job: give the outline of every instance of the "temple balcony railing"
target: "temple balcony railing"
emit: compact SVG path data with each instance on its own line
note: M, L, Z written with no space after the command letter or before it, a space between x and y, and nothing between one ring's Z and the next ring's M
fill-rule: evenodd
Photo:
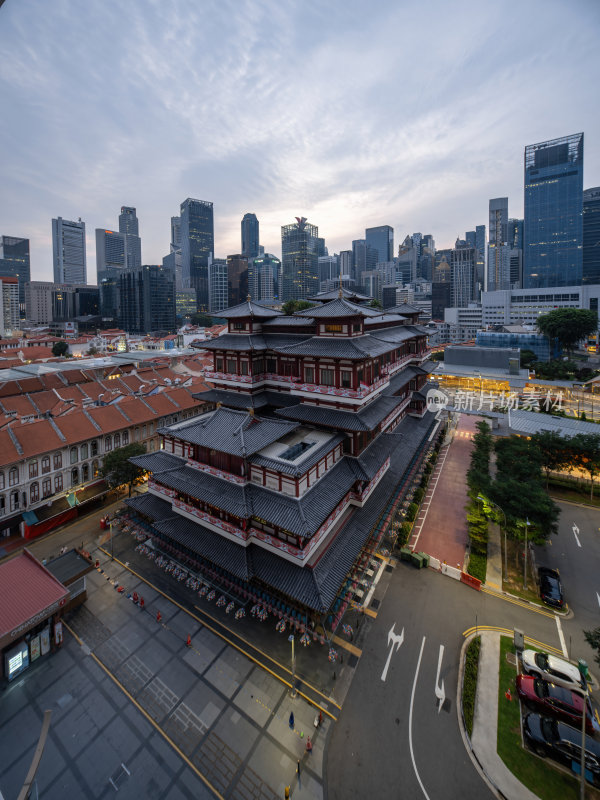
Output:
M388 376L384 375L369 385L361 384L359 389L345 388L337 388L339 387L296 382L291 385L293 391L303 392L314 394L339 397L340 398L350 398L361 399L368 396L389 382Z
M189 458L186 465L206 474L232 482L240 485L244 485L248 482L247 478L232 473L195 460L191 458Z

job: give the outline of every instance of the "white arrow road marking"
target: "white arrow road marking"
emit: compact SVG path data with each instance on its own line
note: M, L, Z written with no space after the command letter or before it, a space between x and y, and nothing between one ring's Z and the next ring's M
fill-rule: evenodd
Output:
M438 711L438 715L445 700L445 694L444 681L439 682L440 673L444 650L444 646L440 645L437 671L435 689L435 694L439 702Z
M381 680L385 682L388 669L394 649L398 651L404 640L404 627L399 635L394 634L395 622L388 633L388 645L392 645L389 652L384 669L381 676Z
M412 688L409 712L409 745L412 763L414 771L421 789L426 799L426 800L430 800L429 796L426 791L419 774L417 768L414 755L412 736L412 720L414 700L415 691L424 647L426 639L425 635L423 638L415 674Z
M565 658L568 658L568 653L562 629L561 622L559 617L555 612L555 618L560 642L562 651Z
M600 595L597 591L597 597L599 605L600 605Z
M581 547L581 543L578 537L579 530L578 526L574 523L572 528L578 547L582 548Z

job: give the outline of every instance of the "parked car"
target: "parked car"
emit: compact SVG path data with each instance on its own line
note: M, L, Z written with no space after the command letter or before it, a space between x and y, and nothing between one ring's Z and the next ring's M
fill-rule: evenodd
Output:
M523 669L527 674L536 676L553 683L571 688L575 687L586 689L585 685L578 668L565 660L547 653L530 650L524 650L522 654L522 663Z
M516 682L519 697L524 704L546 714L577 726L581 724L583 709L583 698L581 694L573 690L528 675L518 674ZM600 731L600 726L594 714L589 697L585 699L587 704L586 721L586 730L591 736Z
M537 570L540 581L540 595L542 600L549 605L558 608L563 608L564 604L563 590L558 570L552 569L545 567L541 567Z
M523 724L523 732L526 743L539 755L543 757L548 757L571 768L575 762L579 767L581 756L581 730L566 724L535 713L531 713L525 716ZM585 767L592 773L594 785L600 785L600 742L586 736L585 743Z

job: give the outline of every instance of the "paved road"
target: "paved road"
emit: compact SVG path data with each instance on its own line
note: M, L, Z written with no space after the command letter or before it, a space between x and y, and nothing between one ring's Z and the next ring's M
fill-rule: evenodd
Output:
M473 624L523 628L528 635L556 647L560 647L557 628L553 615L541 614L491 595L476 592L461 584L432 571L419 571L401 562L393 572L385 597L363 653L337 725L333 728L328 751L327 779L329 800L386 796L448 800L467 797L487 798L492 796L474 767L465 749L458 725L456 702L459 656L463 640L462 632ZM380 679L390 650L388 635L393 625L395 635L404 631L404 642L392 655L385 682ZM440 645L444 647L440 676L444 683L446 701L441 712L435 692ZM410 713L414 685L414 693L411 730Z
M600 673L600 669L594 659L595 654L586 641L582 631L600 627L600 509L559 502L560 511L559 532L545 548L535 548L538 564L559 569L567 602L574 615L562 622L566 647L573 658L585 658L593 672Z

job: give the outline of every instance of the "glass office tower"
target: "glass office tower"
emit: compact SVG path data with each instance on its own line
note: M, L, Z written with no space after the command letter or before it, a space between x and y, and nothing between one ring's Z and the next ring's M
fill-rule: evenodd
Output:
M198 200L187 198L181 205L180 210L181 224L180 229L182 261L182 278L183 288L195 288L197 295L198 311L209 311L209 288L208 267L210 259L214 256L214 229L213 206L212 202Z
M241 224L242 255L250 259L257 257L259 254L259 222L255 213L246 213L243 218Z
M30 281L30 258L29 239L25 238L2 235L0 238L0 276L13 277L18 278L19 292L19 299L20 313L24 316L25 310L25 284Z
M60 216L52 220L54 283L83 285L87 283L86 254L86 238L85 223L79 218L77 222L64 219Z
M387 262L392 260L394 256L394 228L388 225L369 228L365 230L365 237L366 245L377 251L376 263L381 262Z
M319 289L318 270L318 227L308 223L305 217L296 217L297 222L286 226L282 226L282 244L283 302L290 299L301 300L318 293Z
M583 167L584 137L582 132L565 137L528 146L525 150L524 185L524 205L523 288L531 288L580 285L582 280L583 214Z
M583 284L600 284L600 187L584 190L583 199Z

